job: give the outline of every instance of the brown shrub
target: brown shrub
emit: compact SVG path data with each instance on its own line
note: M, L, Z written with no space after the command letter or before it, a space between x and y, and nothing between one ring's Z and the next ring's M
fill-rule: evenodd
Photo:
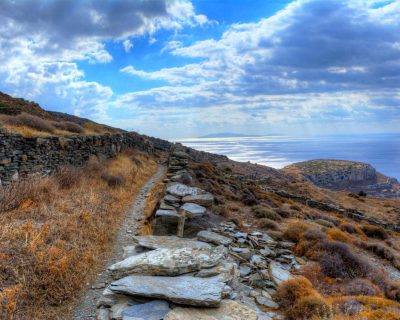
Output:
M75 167L69 166L63 166L58 168L55 174L55 177L61 189L69 189L72 187L77 185L82 180L83 176L83 172L82 170Z
M379 239L384 240L388 238L388 234L386 230L379 226L369 225L362 225L361 228L365 235L369 237Z
M14 126L23 126L31 128L36 130L41 131L52 133L56 130L55 129L51 122L49 121L36 116L25 113L21 113L21 114L14 116L9 116L5 118L4 117L4 122L9 125Z
M323 219L316 219L314 222L318 224L328 228L332 228L335 227L335 224L330 221Z
M343 243L335 241L324 241L317 246L318 250L320 254L318 259L323 273L327 276L334 278L348 278L365 277L369 272L371 268L370 264L364 259L352 252L350 247Z
M346 295L353 295L355 296L359 295L370 296L379 296L383 295L379 287L374 284L369 280L368 279L356 278L346 284L343 290L343 294Z
M299 242L301 238L302 238L304 234L310 227L310 225L305 222L297 220L293 221L291 221L287 226L285 231L284 232L284 237L289 240L293 242Z
M112 188L120 187L124 185L125 181L124 177L120 175L113 175L106 172L104 172L103 174L102 172L101 178L106 182L109 187L114 187Z
M319 318L323 319L327 319L331 317L332 313L332 308L330 304L324 299L318 295L312 295L306 296L301 298L295 303L293 307L289 309L286 313L287 318L290 320L307 320Z
M260 220L260 223L263 228L268 229L274 230L278 230L280 229L279 224L272 220L267 218L264 218Z
M353 243L354 239L348 234L336 228L331 228L327 230L327 235L330 240L333 240L349 244Z
M39 178L33 178L22 179L15 181L13 181L9 184L4 186L0 186L0 212L4 212L12 210L17 208L25 201L29 199L33 200L37 195L40 191L41 184Z
M59 122L54 122L52 123L54 127L61 130L68 131L74 133L80 134L84 133L85 129L83 127L76 123L68 121L61 121Z
M286 203L284 203L280 208L276 210L277 214L279 214L281 217L286 218L294 217L298 216L298 211L292 209L290 205Z
M361 247L372 252L382 259L385 259L391 262L396 268L400 269L400 255L398 254L392 249L386 245L382 243L374 242L375 243L364 242L360 242Z
M277 300L276 301L282 308L287 309L291 307L296 301L302 297L315 294L315 290L312 285L310 281L304 277L298 277L284 282L279 285L273 299Z
M258 206L253 206L251 209L253 214L258 218L267 218L273 220L281 220L281 217L271 208L261 205L256 205Z
M356 234L356 233L360 234L360 233L362 234L361 230L358 227L351 223L341 223L339 227L342 231L352 234Z

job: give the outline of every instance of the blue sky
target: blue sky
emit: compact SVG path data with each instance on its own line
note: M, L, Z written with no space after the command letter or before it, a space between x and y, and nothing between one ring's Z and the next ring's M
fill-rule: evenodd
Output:
M258 134L279 133L297 135L344 133L400 132L400 0L251 0L220 0L66 1L2 0L0 4L0 19L4 22L0 30L0 90L13 95L37 101L45 108L74 114L119 127L165 138L179 138L222 132Z

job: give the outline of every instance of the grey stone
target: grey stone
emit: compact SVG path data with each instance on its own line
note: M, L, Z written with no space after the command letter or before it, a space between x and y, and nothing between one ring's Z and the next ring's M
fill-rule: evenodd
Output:
M191 187L181 183L172 183L167 186L166 192L176 197L195 196L203 193L205 192L200 189L195 187Z
M180 207L180 209L185 211L186 212L186 216L191 217L199 217L204 215L206 211L206 208L197 204L193 203L186 203Z
M232 243L232 239L229 238L216 233L211 231L203 230L197 234L197 236L198 240L214 244L219 245L224 245L226 246Z
M159 276L128 276L110 284L109 288L114 292L137 296L167 300L179 304L198 306L218 306L222 298L222 291L224 287L224 283L220 281L217 277L207 278L200 278L188 276L167 277Z
M241 277L245 277L250 274L252 270L249 266L245 265L240 265L239 269L240 273L240 274Z
M194 203L207 207L212 206L214 202L214 197L213 195L209 193L204 193L206 194L202 194L192 195L186 196L182 198L182 202L187 203L187 202Z
M221 246L214 248L200 249L187 247L185 248L164 248L154 250L137 255L129 257L122 261L116 263L109 267L114 277L120 277L132 274L154 275L173 276L179 275L200 270L204 268L211 268L218 264L227 253L226 247Z
M256 299L257 303L265 307L270 308L276 309L279 308L279 305L271 299L269 299L261 295L256 297L255 296L255 301Z
M247 248L232 247L231 250L238 255L244 259L249 260L252 254L251 250Z
M179 215L176 210L164 210L160 209L156 211L155 216L156 217L170 218L177 219L179 218Z
M125 309L122 313L122 320L158 320L163 319L170 310L171 310L167 301L157 300L146 303L138 304Z
M97 310L97 314L96 319L99 320L109 320L110 318L110 310L106 308L101 308Z
M167 204L174 204L179 203L180 199L172 195L168 194L166 194L163 199Z
M270 275L273 282L277 285L294 277L292 275L289 270L284 269L282 265L280 263L272 261L269 266Z
M150 249L154 249L167 248L171 249L178 248L211 248L211 246L204 242L186 238L182 238L174 236L159 236L150 235L146 236L134 236L133 239L139 246Z

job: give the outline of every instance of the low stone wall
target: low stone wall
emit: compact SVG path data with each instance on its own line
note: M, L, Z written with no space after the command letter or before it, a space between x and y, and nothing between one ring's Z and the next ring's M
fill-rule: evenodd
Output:
M58 167L62 165L68 165L81 166L93 155L110 158L122 151L129 148L134 148L145 152L152 153L156 150L167 150L170 145L167 141L156 139L151 139L133 132L109 135L60 137L32 138L28 138L15 134L9 134L0 130L0 184L6 184L23 176L34 173L50 173Z

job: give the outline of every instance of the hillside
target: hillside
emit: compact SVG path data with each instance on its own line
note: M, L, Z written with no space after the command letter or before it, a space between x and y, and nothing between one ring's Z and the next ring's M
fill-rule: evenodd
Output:
M224 156L199 151L166 141L133 133L123 133L119 130L96 124L106 132L113 130L119 134L88 136L87 124L94 124L89 120L45 111L34 103L2 95L5 102L16 107L5 107L2 115L6 129L17 133L21 125L10 125L10 119L25 114L53 124L64 121L76 124L87 130L81 133L50 131L43 137L28 138L0 133L0 175L8 171L10 178L0 190L0 319L99 319L103 320L132 318L173 320L194 319L305 320L400 319L400 200L361 196L341 190L320 188L303 171L331 182L349 180L349 184L380 183L382 178L370 165L345 161L319 160L278 170L261 165L233 161ZM38 129L29 127L32 134L41 133Z
M369 164L359 162L344 160L319 159L301 162L290 165L282 169L283 172L299 177L303 177L317 186L334 190L345 190L358 193L362 191L374 196L395 197L399 196L400 185L396 179L388 177L378 172Z
M21 134L28 137L41 136L51 136L86 135L93 135L98 134L123 132L123 130L100 124L87 119L59 112L47 111L42 108L39 104L20 98L15 98L0 91L0 126L10 132Z

